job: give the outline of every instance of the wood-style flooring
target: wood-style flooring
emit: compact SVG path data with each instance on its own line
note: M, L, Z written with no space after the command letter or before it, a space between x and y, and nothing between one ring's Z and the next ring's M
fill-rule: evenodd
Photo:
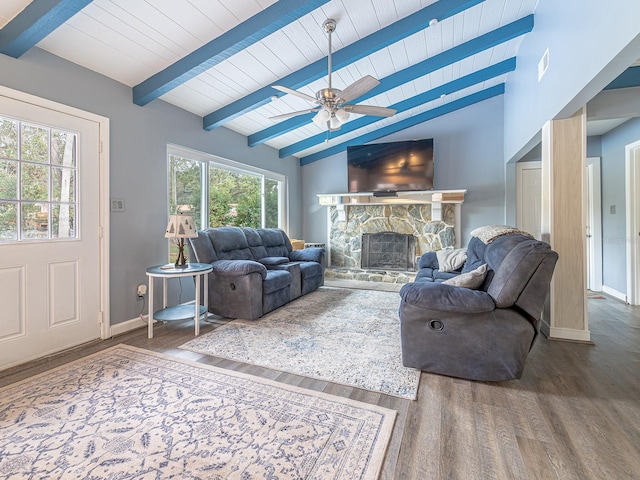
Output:
M123 343L188 359L395 409L398 415L381 476L382 479L556 479L560 480L577 479L640 479L640 308L629 306L611 297L589 299L589 324L594 345L549 340L540 335L528 359L522 379L498 383L477 383L422 372L418 400L411 401L185 351L176 348L194 336L192 322L174 323L156 327L154 339L148 340L144 328L112 339L93 343L1 373L0 387L116 344ZM215 328L216 324L202 323L201 332L205 333Z

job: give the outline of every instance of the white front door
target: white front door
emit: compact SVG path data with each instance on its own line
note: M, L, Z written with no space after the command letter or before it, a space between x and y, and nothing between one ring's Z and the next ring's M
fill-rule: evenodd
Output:
M101 333L100 209L100 132L99 123L0 95L0 370L100 337Z

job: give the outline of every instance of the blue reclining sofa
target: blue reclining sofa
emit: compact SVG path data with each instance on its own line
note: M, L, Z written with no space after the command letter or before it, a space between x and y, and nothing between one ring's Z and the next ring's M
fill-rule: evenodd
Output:
M213 264L213 271L209 275L209 312L225 317L254 320L300 296L315 290L324 283L324 269L323 264L324 248L309 248L302 250L293 250L290 240L284 231L274 228L262 229L231 227L217 227L198 231L198 237L188 239L189 259L194 262Z

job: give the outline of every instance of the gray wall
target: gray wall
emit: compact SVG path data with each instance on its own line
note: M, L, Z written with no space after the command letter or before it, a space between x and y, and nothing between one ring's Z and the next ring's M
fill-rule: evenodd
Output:
M35 48L17 60L0 54L0 85L15 89L110 118L110 196L125 199L126 212L111 212L110 253L111 324L115 324L137 317L143 304L135 296L135 285L147 282L146 267L166 262L168 257L168 243L163 237L168 217L166 144L173 143L286 175L289 183L289 195L291 199L300 198L301 192L299 161L294 158L278 159L278 151L266 146L248 148L246 137L223 128L208 132L202 129L201 118L161 101L155 101L144 107L133 105L131 88ZM299 202L290 201L290 234L295 237L301 236L302 207ZM183 279L182 301L193 300L193 283ZM172 289L171 302L178 301L176 284Z
M626 243L629 239L626 230L625 179L625 146L636 141L640 140L640 118L636 118L627 122L608 133L602 136L602 211L603 249L603 285L626 294L626 272L627 268L626 253ZM615 214L611 213L611 206L615 206Z
M533 31L524 37L517 56L518 64L517 70L511 73L506 84L505 101L505 160L517 159L539 141L539 133L544 123L554 118L565 118L573 114L637 59L640 51L640 1L612 0L605 3L601 0L539 0L535 13L535 25ZM537 77L537 65L547 47L550 51L548 71L539 83Z
M425 138L433 138L435 163L434 189L468 189L462 209L462 245L466 244L470 238L469 231L478 226L504 222L504 209L503 98L499 96L418 125L381 139L377 143ZM302 167L302 187L304 207L303 238L309 242L325 242L327 237L327 224L326 207L319 207L317 193L347 193L347 168L346 151Z

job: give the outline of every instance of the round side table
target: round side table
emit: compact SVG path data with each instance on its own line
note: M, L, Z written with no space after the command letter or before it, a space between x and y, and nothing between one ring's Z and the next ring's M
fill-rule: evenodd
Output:
M213 269L211 264L195 263L189 263L182 267L176 267L172 264L149 267L146 271L149 281L148 334L148 338L153 338L153 324L154 320L163 321L175 321L193 318L195 325L195 336L199 335L199 319L207 316L208 310L208 275ZM195 306L187 305L167 306L167 280L173 278L179 278L182 277L195 277ZM163 282L163 308L157 311L153 312L154 304L154 278L162 278ZM200 298L200 290L201 280L204 276L204 297L203 301L204 305L201 305Z

